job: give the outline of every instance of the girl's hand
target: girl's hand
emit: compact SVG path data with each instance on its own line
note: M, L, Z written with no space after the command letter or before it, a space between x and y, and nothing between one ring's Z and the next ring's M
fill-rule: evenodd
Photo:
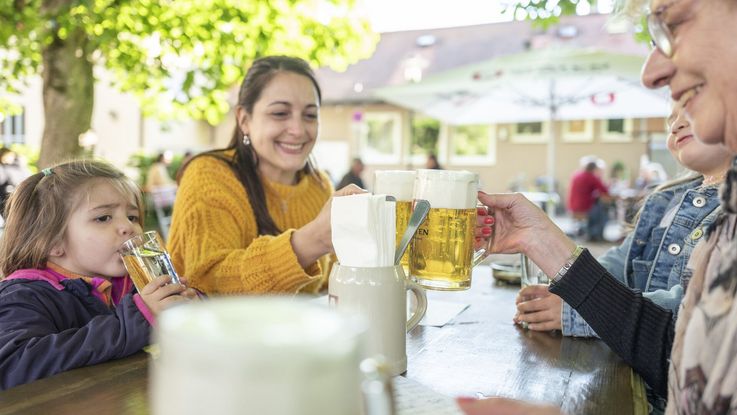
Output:
M148 308L154 315L158 315L162 311L172 305L181 302L190 300L189 295L192 294L184 292L190 290L194 293L193 289L187 289L184 285L171 283L171 277L167 275L163 275L154 279L144 287L139 294Z
M511 399L503 398L476 399L472 398L457 398L458 405L463 412L468 415L561 415L561 411L556 407L533 404Z
M332 198L327 201L316 218L301 228L295 231L292 237L292 246L302 267L307 267L323 255L333 252L331 224L331 203L333 198L348 195L366 193L366 191L353 184L350 184L334 193Z
M179 295L181 295L192 300L197 300L201 298L200 294L201 293L196 290L192 288L187 288ZM189 284L187 284L187 279L183 277L179 277L180 281L185 287Z
M514 322L518 324L525 322L529 330L541 331L562 330L561 318L562 304L562 299L548 291L548 285L531 285L521 289L516 299L517 309L517 313L514 318Z

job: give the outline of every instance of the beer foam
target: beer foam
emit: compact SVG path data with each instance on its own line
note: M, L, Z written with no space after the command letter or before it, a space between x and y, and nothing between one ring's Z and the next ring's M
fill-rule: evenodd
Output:
M477 174L467 171L441 170L434 170L422 169L417 172L414 190L414 199L424 199L429 201L431 208L462 209L476 208L479 179Z
M182 307L173 307L159 317L158 335L167 337L174 341L185 341L202 345L247 347L265 345L284 348L292 346L302 348L306 345L324 343L327 339L342 337L341 332L348 332L344 319L331 316L328 310L305 301L289 299L288 301L277 297L239 298L233 297L204 302L192 302Z
M374 194L386 194L394 197L399 201L412 201L413 197L413 191L416 175L415 171L397 170L377 170L374 175Z

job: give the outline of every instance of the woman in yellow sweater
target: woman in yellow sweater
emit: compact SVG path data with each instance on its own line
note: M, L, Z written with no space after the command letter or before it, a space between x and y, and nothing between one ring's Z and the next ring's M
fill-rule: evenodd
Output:
M206 153L196 157L186 166L174 206L173 220L168 245L174 266L180 274L188 276L190 286L208 294L220 294L316 291L323 285L325 278L319 259L332 251L329 202L333 189L327 177L317 171L308 159L317 139L321 94L319 86L308 64L300 59L274 55L255 61L241 84L236 111L236 125L232 140L227 148ZM357 186L344 188L339 194L362 192Z

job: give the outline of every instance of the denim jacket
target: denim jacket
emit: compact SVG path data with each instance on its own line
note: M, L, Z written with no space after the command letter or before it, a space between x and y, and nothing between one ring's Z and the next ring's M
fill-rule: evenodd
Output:
M717 186L699 188L703 178L700 176L695 179L652 194L646 200L634 231L629 234L620 246L612 248L597 259L613 276L630 288L642 291L643 295L659 305L676 313L683 296L683 289L680 283L680 278L694 247L703 237L707 228L716 218L721 209ZM565 336L598 337L581 316L564 301L561 316L562 331ZM666 228L659 226L663 216L676 205L677 211L670 225Z

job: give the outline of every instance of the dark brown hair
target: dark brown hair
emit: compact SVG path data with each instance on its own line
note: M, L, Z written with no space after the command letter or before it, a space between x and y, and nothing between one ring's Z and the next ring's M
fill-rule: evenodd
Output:
M93 160L77 160L60 164L50 169L46 169L29 177L20 184L11 196L5 209L5 230L0 242L0 272L6 276L19 269L34 268L39 269L45 267L51 249L62 242L66 231L69 216L84 194L90 181L94 179L106 179L116 190L135 201L138 207L140 221L144 217L141 191L135 183L116 168L105 162Z
M243 140L244 134L241 130L236 119L236 125L228 147L204 153L200 156L206 155L216 157L226 162L232 169L237 177L244 187L255 216L259 235L276 235L281 233L270 214L267 207L264 187L258 169L258 156L251 145L244 145ZM253 113L254 105L259 99L263 90L276 75L281 72L290 72L307 77L312 83L316 91L319 104L321 100L321 91L313 71L305 61L299 58L284 56L270 56L255 60L249 69L240 87L237 105L243 108L249 115ZM321 182L311 155L300 174L309 175ZM223 156L223 150L235 149L235 155L231 158Z

